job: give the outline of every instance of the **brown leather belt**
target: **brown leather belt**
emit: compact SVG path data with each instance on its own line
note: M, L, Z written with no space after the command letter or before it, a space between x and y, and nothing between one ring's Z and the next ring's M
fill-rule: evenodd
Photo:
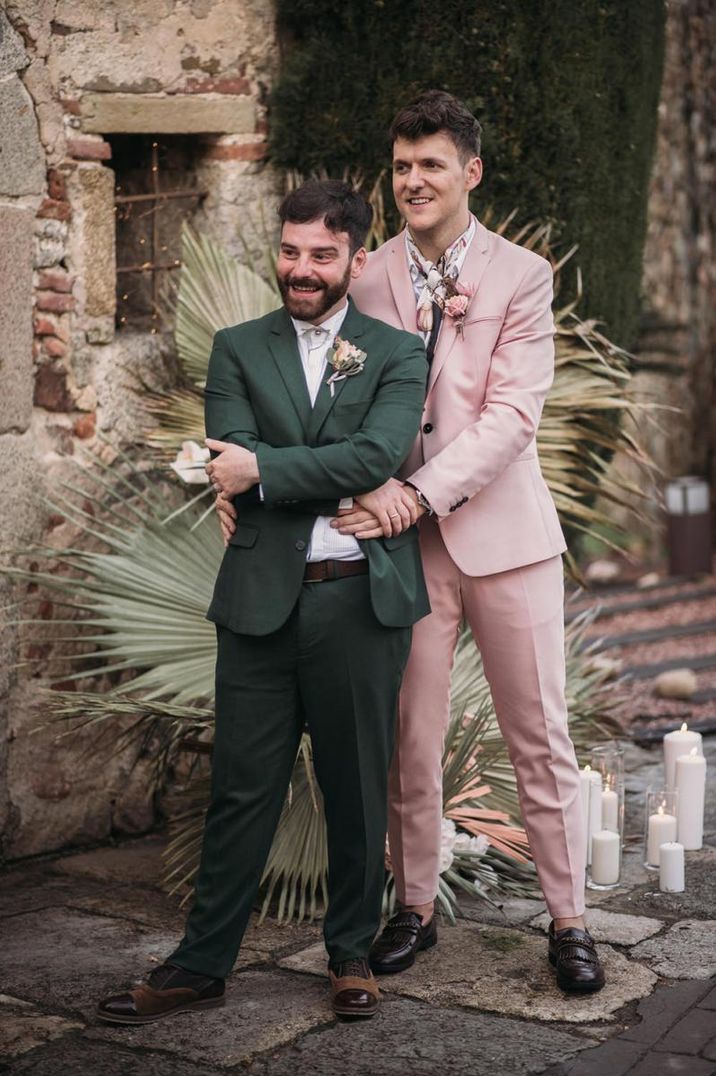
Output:
M307 563L304 574L304 582L319 582L339 579L368 573L368 563L366 559L349 561L327 560Z

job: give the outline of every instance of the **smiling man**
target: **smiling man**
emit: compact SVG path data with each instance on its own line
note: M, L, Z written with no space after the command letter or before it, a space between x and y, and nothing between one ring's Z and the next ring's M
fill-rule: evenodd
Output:
M420 339L362 315L345 295L366 266L364 243L372 212L363 197L341 182L313 182L288 195L280 209L282 228L277 271L284 307L266 317L217 332L206 383L206 428L214 458L207 468L214 487L237 505L240 518L223 557L208 617L217 624L216 710L211 803L207 814L195 899L180 946L140 987L101 1001L98 1016L109 1022L142 1024L181 1011L206 1008L223 1003L224 981L234 965L285 799L302 733L307 723L327 822L329 877L324 931L334 1011L341 1016L373 1016L380 996L366 958L379 926L383 887L387 780L399 686L410 643L412 624L429 611L414 526L393 537L361 541L330 528L342 497L382 485L398 469L416 435L423 405L427 367Z
M487 230L469 211L467 200L482 178L479 123L459 100L442 91L428 91L397 115L392 126L394 198L408 227L373 254L351 293L371 315L424 337L430 368L421 431L400 474L333 522L339 533L364 536L398 531L397 505L420 514L420 544L433 613L417 625L401 692L395 754L390 775L389 838L400 908L370 952L375 973L398 972L412 965L416 952L437 943L433 906L438 887L442 806L442 747L449 716L450 675L460 623L467 620L480 652L498 720L516 772L522 815L551 918L548 955L563 990L588 993L604 986L604 974L584 920L584 839L578 767L569 734L565 687L562 554L565 544L555 508L539 466L535 436L554 368L551 267L543 258Z

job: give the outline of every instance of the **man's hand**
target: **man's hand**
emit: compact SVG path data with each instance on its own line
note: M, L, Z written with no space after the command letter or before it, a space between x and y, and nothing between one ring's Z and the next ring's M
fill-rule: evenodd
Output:
M258 466L255 454L240 446L207 438L204 443L214 452L219 453L218 457L206 464L206 471L215 490L226 497L231 498L246 491L260 481Z
M237 513L232 501L222 494L218 494L215 501L215 505L221 530L224 546L226 547L236 528Z
M416 493L413 489L392 478L375 491L353 497L358 505L333 521L331 525L344 534L352 534L359 538L396 536L409 527L424 513L424 509L418 504Z

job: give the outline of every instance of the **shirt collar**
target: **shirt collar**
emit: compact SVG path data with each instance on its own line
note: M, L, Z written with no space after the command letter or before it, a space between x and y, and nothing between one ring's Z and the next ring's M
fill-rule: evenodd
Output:
M318 325L291 317L292 324L297 335L299 336L308 331L323 330L330 336L334 336L338 334L347 315L349 307L348 301L342 308L329 318Z

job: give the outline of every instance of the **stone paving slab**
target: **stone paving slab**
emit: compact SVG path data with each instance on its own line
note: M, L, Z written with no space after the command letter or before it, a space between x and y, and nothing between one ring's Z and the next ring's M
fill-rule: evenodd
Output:
M635 959L642 960L661 976L679 979L706 979L716 975L716 920L704 920L688 919L675 923L665 935L642 942L631 951Z
M128 922L59 908L28 913L8 920L4 932L2 957L4 990L58 1012L93 1014L98 999L122 986L142 977L152 963L164 958L176 944L175 936L137 926Z
M66 1020L59 1016L43 1013L27 1002L5 995L0 995L0 1059L14 1058L35 1049L46 1042L53 1040L72 1031L81 1029L83 1024ZM1 1060L0 1071L4 1071Z
M416 964L402 975L381 977L381 990L434 1002L438 1005L457 1005L531 1019L572 1023L614 1020L614 1013L628 1002L646 996L656 984L656 976L647 968L626 958L605 944L600 948L608 985L596 994L584 997L565 997L556 985L554 975L546 959L545 939L516 930L460 923L455 927L442 929L438 947L418 956ZM280 961L281 967L313 974L323 974L325 958L321 947L315 946Z
M637 1010L638 1021L621 1033L620 1038L650 1046L655 1043L694 1006L702 1004L710 989L710 984L701 980L679 982L671 986L658 988L651 996L640 1001Z
M150 1053L73 1035L54 1042L50 1046L32 1051L14 1063L11 1071L13 1076L216 1076L215 1066L199 1065L185 1061L172 1054Z
M107 847L60 858L52 862L50 869L56 873L89 878L102 882L113 882L125 885L134 883L143 887L160 887L163 868L162 852L167 843L165 837L153 836L144 839L128 842L115 847Z
M463 917L472 921L500 926L519 925L526 923L536 916L545 911L546 906L544 901L524 898L511 898L500 902L499 907L494 907L483 900L468 898L460 892L459 898L460 908Z
M685 868L685 892L678 894L668 894L659 892L658 875L654 872L645 872L645 880L630 892L610 894L601 906L613 911L634 912L668 920L694 918L716 919L716 849L706 845L702 850L687 853Z
M88 1037L102 1039L116 1044L164 1051L192 1061L227 1067L247 1064L253 1055L282 1046L308 1031L334 1021L324 964L322 980L278 972L250 971L233 980L224 1007L202 1013L179 1014L170 1019L146 1026L125 1028L96 1022L86 1033Z
M589 909L587 920L589 930L595 941L625 946L632 946L659 932L664 926L664 921L645 917L620 914L607 911L601 908ZM552 919L547 912L530 921L530 926L547 932Z
M324 1030L308 1035L269 1058L256 1061L251 1067L252 1076L296 1076L303 1073L318 1076L411 1076L514 1076L541 1071L556 1060L573 1056L590 1045L590 1040L554 1029L501 1017L433 1007L407 998L385 997L376 1017L364 1023L336 1023Z

